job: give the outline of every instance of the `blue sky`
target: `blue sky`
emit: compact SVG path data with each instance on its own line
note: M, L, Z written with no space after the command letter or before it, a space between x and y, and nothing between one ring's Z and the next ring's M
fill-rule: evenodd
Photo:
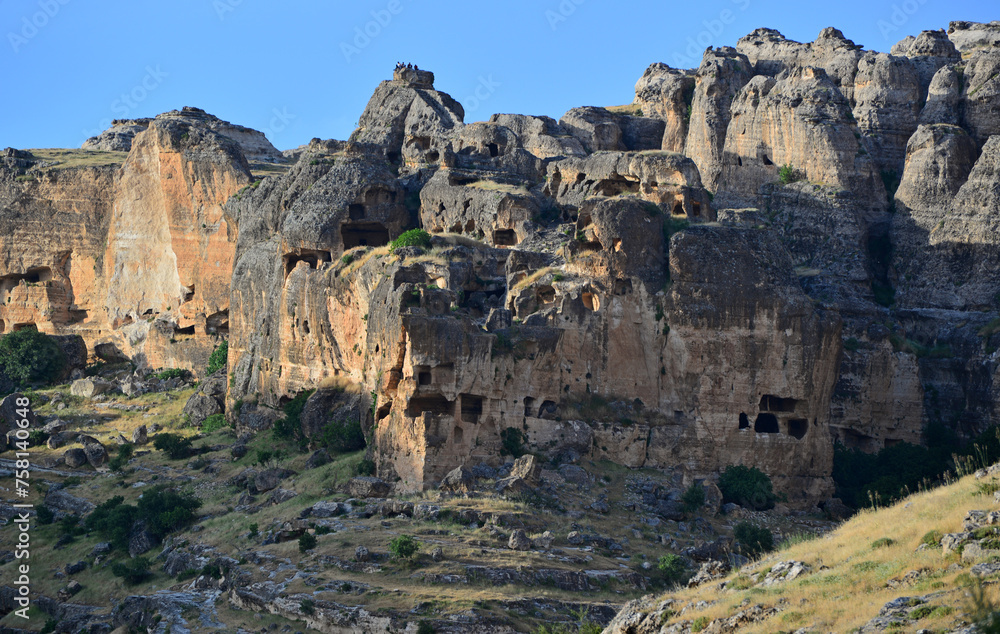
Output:
M279 149L294 147L314 138L347 138L379 80L388 79L396 60L409 61L436 73L436 87L464 103L467 121L486 120L494 111L559 116L573 106L631 103L635 82L650 63L661 61L674 66L697 66L705 46L734 45L739 38L759 26L774 27L793 40L812 41L823 27L834 26L868 49L888 51L893 42L926 29L946 28L950 20L989 21L1000 17L995 0L849 0L788 3L764 0L703 0L695 2L580 0L516 0L500 3L416 0L296 1L280 3L260 0L175 0L169 3L69 0L0 0L0 61L5 74L0 109L0 147L75 147L117 118L150 116L186 105L200 107L224 119L262 130Z

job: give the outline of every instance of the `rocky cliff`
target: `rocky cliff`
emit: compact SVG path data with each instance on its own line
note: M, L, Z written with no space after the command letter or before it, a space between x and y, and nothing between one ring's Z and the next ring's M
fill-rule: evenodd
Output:
M259 431L279 417L277 407L304 390L352 383L373 401L363 420L379 473L405 492L433 486L456 466L497 463L510 437L558 463L586 456L627 465L678 469L687 481L710 478L728 464L758 465L796 505L829 498L834 441L871 451L902 441L919 442L927 424L942 423L967 436L998 422L996 338L1000 272L997 256L1000 167L996 26L959 22L903 40L886 53L865 50L831 27L810 43L793 42L772 29L757 29L733 46L707 50L697 70L652 64L638 81L633 109L573 108L560 119L499 113L486 122L466 123L460 103L434 88L433 73L403 69L377 87L349 141L312 141L285 172L257 179L248 162L282 160L262 135L190 108L149 119L121 122L60 163L37 152L8 151L0 168L2 324L6 332L32 323L45 332L80 334L95 354L123 354L141 365L201 369L219 340L229 338L228 417L244 430ZM404 231L420 226L431 234L423 246L390 247Z

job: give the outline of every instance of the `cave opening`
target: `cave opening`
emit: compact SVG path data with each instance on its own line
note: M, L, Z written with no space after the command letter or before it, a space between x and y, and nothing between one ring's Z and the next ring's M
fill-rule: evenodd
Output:
M415 418L426 412L437 415L454 415L454 404L442 395L436 394L437 395L417 396L410 399L407 406L407 416Z
M462 393L460 396L460 403L461 419L466 422L474 423L478 423L479 419L483 412L483 396Z
M808 430L808 421L805 419L790 419L788 422L788 431L789 435L797 439L802 439L806 434Z
M490 157L497 157L499 154L499 149L497 143L487 143L487 147Z
M285 263L285 278L295 269L299 262L305 262L310 269L317 269L323 263L329 262L333 259L328 251L303 249L298 252L292 252L285 254L283 258Z
M764 165L769 166L773 165L773 163L765 153L763 156L762 154L762 161Z
M516 246L518 242L517 236L515 231L510 229L498 229L493 232L493 243L497 246Z
M229 335L229 320L228 309L214 313L206 318L206 332L210 334Z
M749 429L750 425L748 417L746 413L739 413L739 429Z
M349 219L353 221L358 220L364 219L365 215L365 209L363 204L357 203L353 203L349 205L348 210Z
M524 417L530 417L533 415L532 412L535 400L533 397L527 396L523 398L524 412Z
M767 413L760 413L756 418L754 425L755 432L760 433L775 434L780 432L777 418L773 414Z
M779 397L772 395L763 395L760 400L759 409L763 411L776 412L794 412L797 403L796 399Z
M341 225L341 234L344 251L359 246L371 246L376 247L383 246L389 243L389 233L387 228L381 223L346 223Z

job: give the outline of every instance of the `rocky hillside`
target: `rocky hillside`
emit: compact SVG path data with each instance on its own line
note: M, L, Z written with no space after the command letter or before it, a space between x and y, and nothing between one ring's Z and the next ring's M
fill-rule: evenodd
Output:
M299 448L342 442L346 422L360 425L350 444L365 446L365 471L387 488L372 498L433 493L454 473L507 479L511 454L530 453L554 470L589 463L660 473L671 481L647 502L653 516L672 521L679 494L692 485L710 491L727 465L751 465L768 474L790 510L838 515L833 473L835 444L867 452L928 441L927 428L968 439L999 423L1000 269L1000 24L955 23L899 41L888 53L868 51L828 27L811 43L793 42L772 29L757 29L730 47L708 49L696 70L652 64L638 80L630 106L573 108L559 119L510 113L467 124L461 104L434 87L434 73L403 68L378 85L349 140L319 140L282 155L260 133L192 108L121 122L76 150L6 149L0 160L0 333L34 328L54 336L70 358L73 380L100 372L103 379L74 387L81 397L169 389L149 377L161 369L185 370L203 380L182 415L189 426L223 414L239 447L281 436ZM226 368L206 378L209 356L226 342Z

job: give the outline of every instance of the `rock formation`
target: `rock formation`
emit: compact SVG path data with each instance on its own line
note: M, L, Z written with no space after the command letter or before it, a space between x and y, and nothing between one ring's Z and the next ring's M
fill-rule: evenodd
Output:
M223 337L229 340L229 382L202 394L197 416L222 409L241 431L259 432L281 417L278 408L303 390L319 388L308 409L307 437L315 438L334 409L361 418L379 478L406 492L466 479L479 463L495 467L514 441L551 460L607 459L629 466L680 469L688 479L710 478L730 463L759 466L797 506L830 497L834 441L871 452L900 441L919 442L928 423L945 423L966 437L998 422L997 344L1000 135L997 24L952 23L947 31L930 31L902 40L887 53L864 50L830 27L810 43L792 42L773 29L758 29L731 47L708 49L696 70L652 64L637 82L634 110L574 107L559 119L499 113L485 122L465 123L462 105L434 87L433 73L402 67L377 87L349 141L315 140L286 154L296 162L278 173L257 179L250 164L285 160L260 134L189 107L147 120L120 121L88 143L90 164L9 149L1 160L0 326L6 332L32 324L48 333L81 335L93 355L121 355L149 367L184 367L202 373L207 355ZM430 233L421 246L389 246L406 230L419 227Z

